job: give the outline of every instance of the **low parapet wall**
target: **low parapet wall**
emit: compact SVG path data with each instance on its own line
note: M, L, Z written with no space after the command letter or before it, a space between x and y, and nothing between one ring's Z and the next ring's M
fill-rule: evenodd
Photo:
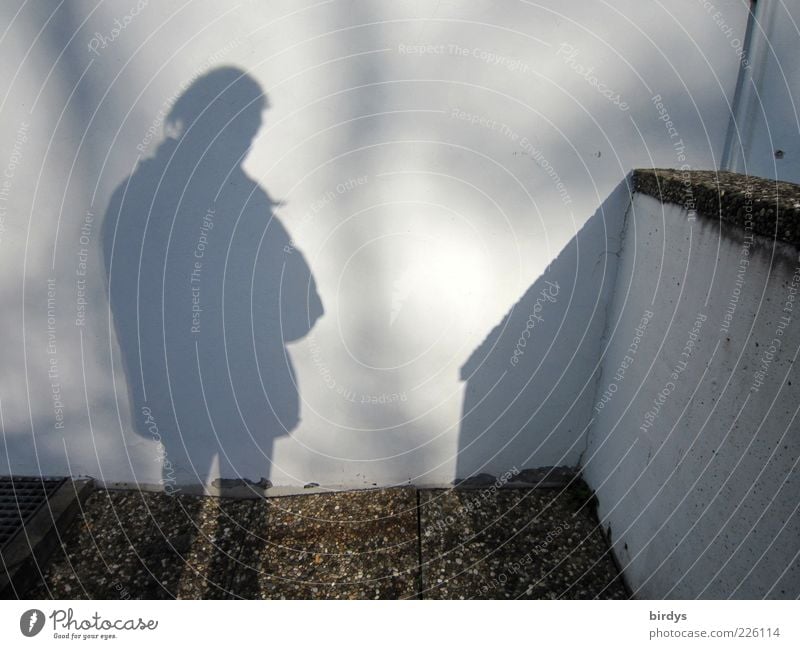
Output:
M600 518L635 596L647 598L796 598L800 593L800 451L800 378L796 369L800 343L800 186L726 173L653 170L633 173L634 193L624 235L615 289L603 346L605 352L586 453L582 459L584 477L597 494Z

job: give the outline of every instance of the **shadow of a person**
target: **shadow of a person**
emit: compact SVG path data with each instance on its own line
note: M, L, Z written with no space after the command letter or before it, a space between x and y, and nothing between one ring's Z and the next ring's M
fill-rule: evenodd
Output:
M305 336L324 311L309 267L272 211L276 204L240 166L258 130L268 102L258 83L239 69L224 66L195 79L175 103L166 120L166 137L152 158L145 159L113 194L103 225L102 237L111 309L128 383L136 429L143 437L158 442L164 488L170 492L183 483L210 483L218 473L223 478L256 480L269 477L274 438L291 432L299 423L299 397L293 367L284 344Z

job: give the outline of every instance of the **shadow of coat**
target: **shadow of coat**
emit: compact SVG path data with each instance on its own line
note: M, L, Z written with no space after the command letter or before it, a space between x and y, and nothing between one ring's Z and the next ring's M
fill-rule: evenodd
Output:
M261 113L268 105L259 84L236 68L219 68L196 80L178 99L168 117L165 130L171 132L151 158L145 159L114 193L103 224L102 236L110 302L138 433L159 443L156 460L163 463L163 484L168 489L182 483L207 482L216 459L223 477L268 478L274 439L293 430L299 422L299 394L294 372L285 344L306 335L323 312L311 271L273 211L276 204L260 186L245 174L241 164L261 124Z

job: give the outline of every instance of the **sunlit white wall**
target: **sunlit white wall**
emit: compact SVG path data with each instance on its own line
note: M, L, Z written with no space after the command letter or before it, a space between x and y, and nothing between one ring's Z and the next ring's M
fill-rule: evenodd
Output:
M111 2L3 3L0 67L4 84L0 161L6 181L0 202L0 298L4 339L0 356L0 403L5 444L0 472L89 474L108 481L160 482L163 458L155 439L137 434L108 303L98 233L111 193L163 139L162 117L194 78L222 64L240 66L261 83L272 105L244 168L281 205L276 212L313 271L326 313L307 337L289 346L301 400L301 424L274 444L271 467L259 456L222 470L228 477L269 478L276 484L372 485L400 482L443 483L455 478L464 388L459 369L631 168L642 166L717 168L738 70L738 54L728 34L700 2L489 2L485 0L431 2L201 2L118 0ZM717 8L734 33L744 33L747 9L740 0L717 0ZM572 300L592 300L576 286Z
M613 325L587 449L582 461L583 475L599 499L598 514L635 596L650 599L786 597L795 590L798 578L798 449L798 384L795 373L799 336L791 310L800 268L797 248L733 226L724 226L648 196L636 193L629 216L635 224L626 234L610 320Z

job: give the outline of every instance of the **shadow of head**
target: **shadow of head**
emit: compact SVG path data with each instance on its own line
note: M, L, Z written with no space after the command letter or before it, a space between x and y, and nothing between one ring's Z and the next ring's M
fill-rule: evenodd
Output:
M269 106L269 102L260 85L244 71L234 67L221 67L213 70L194 80L176 101L166 119L166 131L183 146L194 150L201 149L200 155L216 160L236 161L245 155L262 124L262 114Z

